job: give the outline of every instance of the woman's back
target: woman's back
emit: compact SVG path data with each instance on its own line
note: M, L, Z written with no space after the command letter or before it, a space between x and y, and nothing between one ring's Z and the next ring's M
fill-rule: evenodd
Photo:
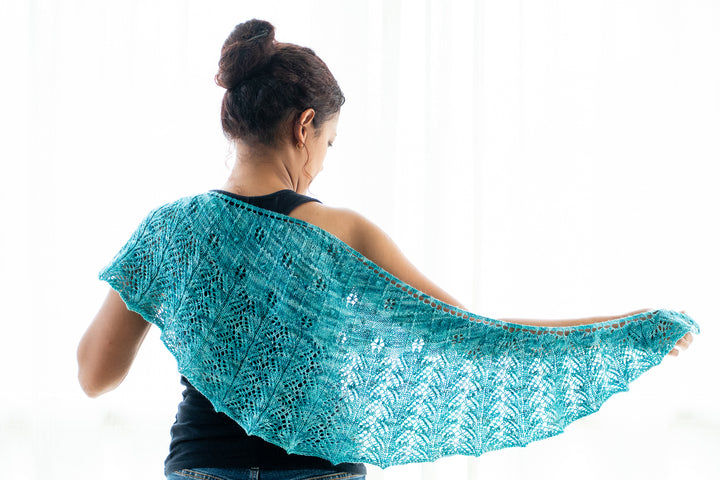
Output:
M219 468L246 469L255 467L265 469L312 469L366 474L364 464L340 464L336 466L326 459L311 456L288 454L285 450L258 437L248 435L245 430L227 415L217 412L209 400L204 396L183 376L180 383L185 387L183 398L179 405L175 422L171 429L171 442L168 456L165 462L165 474L169 476L172 472L204 466ZM318 200L287 189L260 196L243 196L220 190L215 191L257 207L285 215L290 214L300 206L310 204L320 205Z

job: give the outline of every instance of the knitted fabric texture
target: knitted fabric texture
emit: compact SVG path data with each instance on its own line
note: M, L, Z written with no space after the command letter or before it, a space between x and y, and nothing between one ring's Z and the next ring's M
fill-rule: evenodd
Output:
M177 360L179 370L221 412L229 415L251 435L256 435L293 453L323 457L334 463L363 462L384 467L412 462L425 462L456 454L478 456L487 451L517 446L559 434L571 422L595 411L613 394L627 390L629 382L659 363L686 332L699 332L696 324L685 314L661 310L602 323L569 328L528 327L490 319L450 306L405 284L327 232L302 221L260 209L213 191L169 203L151 212L100 276L118 292L128 307L162 330L161 338Z

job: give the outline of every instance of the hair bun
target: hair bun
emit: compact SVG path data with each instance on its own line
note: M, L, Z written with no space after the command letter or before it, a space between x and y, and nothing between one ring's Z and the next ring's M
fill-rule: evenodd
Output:
M273 25L266 21L254 19L237 25L223 45L219 65L219 70L215 78L216 83L220 86L229 90L233 88L260 70L270 61L275 49L275 29Z

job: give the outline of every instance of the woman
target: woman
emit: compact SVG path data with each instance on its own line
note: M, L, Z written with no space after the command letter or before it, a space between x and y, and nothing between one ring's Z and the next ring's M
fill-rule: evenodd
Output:
M227 90L223 99L221 115L224 133L236 146L237 158L230 176L217 193L308 222L330 233L404 282L446 303L463 308L458 301L434 284L411 264L387 235L376 226L353 211L329 207L306 195L309 185L321 170L327 150L333 144L344 96L328 68L310 49L274 41L274 27L267 22L252 20L237 26L223 45L216 82ZM365 469L362 464L333 464L322 458L288 454L279 447L249 435L229 417L216 412L210 402L183 377L184 393L172 431L170 451L165 464L165 473L170 479L185 478L333 479L364 478ZM124 379L150 326L139 314L129 310L117 292L111 289L103 305L82 339L78 348L79 380L85 392L92 398L113 389ZM578 325L611 319L619 316L565 321L561 323L523 320L514 322L532 325ZM689 345L692 337L688 336L679 341L672 355Z

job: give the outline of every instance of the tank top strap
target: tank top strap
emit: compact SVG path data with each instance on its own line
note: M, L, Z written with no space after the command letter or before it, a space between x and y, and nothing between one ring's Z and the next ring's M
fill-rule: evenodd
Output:
M245 196L222 190L216 189L210 190L233 198L260 208L287 215L298 206L311 201L322 203L318 199L305 195L300 194L292 190L288 189L277 191L270 194L259 196Z

